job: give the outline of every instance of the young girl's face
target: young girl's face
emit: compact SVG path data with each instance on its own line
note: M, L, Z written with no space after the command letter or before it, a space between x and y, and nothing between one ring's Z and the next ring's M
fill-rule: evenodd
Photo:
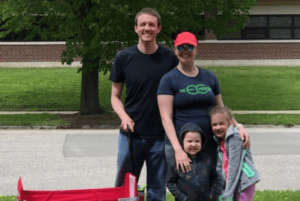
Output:
M225 139L226 133L227 130L230 125L230 124L225 115L220 113L216 114L215 113L212 117L211 115L211 124L213 133L218 137L222 139Z
M201 149L201 134L197 132L187 132L184 137L183 141L184 149L191 157L196 156L196 155Z

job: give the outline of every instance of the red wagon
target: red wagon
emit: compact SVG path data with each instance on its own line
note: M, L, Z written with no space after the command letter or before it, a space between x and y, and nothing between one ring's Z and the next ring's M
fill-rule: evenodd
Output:
M89 189L67 190L59 190L55 191L45 190L24 190L23 187L21 178L19 179L18 184L18 193L17 200L20 201L138 201L139 197L137 191L137 185L136 178L133 174L127 173L125 177L125 185L121 187L106 188L96 189Z

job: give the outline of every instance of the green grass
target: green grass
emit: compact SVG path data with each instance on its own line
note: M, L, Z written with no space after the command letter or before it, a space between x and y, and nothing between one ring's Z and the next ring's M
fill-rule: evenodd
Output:
M81 78L81 73L77 73L77 68L24 68L20 69L6 68L0 68L0 86L1 90L0 103L0 111L50 111L78 111L80 104ZM108 79L108 75L99 74L99 98L100 104L104 110L111 111L110 99L111 87L111 83Z
M49 126L64 125L68 125L68 122L66 122L60 119L58 114L52 114L44 113L42 114L27 114L7 115L0 115L0 125L22 125L26 126L31 125L45 125Z
M288 126L295 125L300 125L300 114L235 114L234 116L237 121L242 124L255 125L264 125L268 124L277 125L284 125Z
M291 191L289 190L285 191L281 191L283 190L277 191L266 190L264 191L256 191L255 194L253 201L299 201L300 195L300 191ZM167 193L167 196L166 201L174 201L174 197L169 193Z
M16 199L17 201L16 196L1 196L0 194L0 201L16 201Z
M289 191L285 191L279 190L281 191L274 191L266 190L264 191L256 191L255 194L255 198L252 200L255 201L292 201L299 201L300 199L300 191L293 191L287 190Z
M220 83L221 90L224 103L233 110L300 110L300 104L298 104L300 97L300 72L299 67L204 67L213 71L217 76ZM0 68L0 86L1 90L0 103L0 110L5 111L14 111L19 110L23 111L48 110L58 110L62 111L79 110L81 78L81 73L77 73L77 68L24 68L20 69L12 68ZM100 106L106 110L111 110L110 100L111 86L111 81L108 80L108 74L104 76L100 72L99 81L99 92Z
M253 201L290 201L299 201L300 195L300 191L291 191L289 190L285 191L281 191L283 190L277 191L266 190L264 191L256 191L255 194ZM16 196L1 196L0 194L0 201L16 201ZM167 196L166 201L174 201L174 197L169 193L167 193Z
M0 68L0 111L78 111L80 102L81 73L77 73L77 68ZM204 67L211 70L217 75L220 85L224 104L233 110L300 110L300 106L299 102L300 96L300 71L299 67ZM245 115L235 115L238 121L245 124L251 124L300 125L300 115L279 114L262 115L264 114L249 114ZM111 88L111 81L108 80L109 75L103 75L99 73L99 96L100 106L107 112L112 111L110 100ZM22 115L18 117L13 117L9 121L15 121L14 125L23 125ZM52 123L59 119L57 116L52 116ZM32 119L41 117L32 115ZM0 117L2 119L7 117Z
M300 99L300 71L299 67L207 67L206 69L212 70L217 76L220 83L221 91L224 103L233 110L300 110L299 97Z

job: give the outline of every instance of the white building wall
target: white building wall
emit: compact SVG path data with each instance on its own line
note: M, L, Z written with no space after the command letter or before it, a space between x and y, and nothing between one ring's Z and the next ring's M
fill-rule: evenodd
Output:
M283 5L279 5L277 6L256 6L251 9L250 8L249 14L252 15L278 15L280 14L285 15L300 14L300 5L287 6Z

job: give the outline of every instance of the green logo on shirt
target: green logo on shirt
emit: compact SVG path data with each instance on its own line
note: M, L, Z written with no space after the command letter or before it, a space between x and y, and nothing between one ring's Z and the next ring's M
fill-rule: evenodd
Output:
M200 84L196 85L189 85L185 88L184 89L180 89L180 93L187 93L191 95L203 94L207 94L209 90L210 92L211 90L211 88L206 86L203 84Z

